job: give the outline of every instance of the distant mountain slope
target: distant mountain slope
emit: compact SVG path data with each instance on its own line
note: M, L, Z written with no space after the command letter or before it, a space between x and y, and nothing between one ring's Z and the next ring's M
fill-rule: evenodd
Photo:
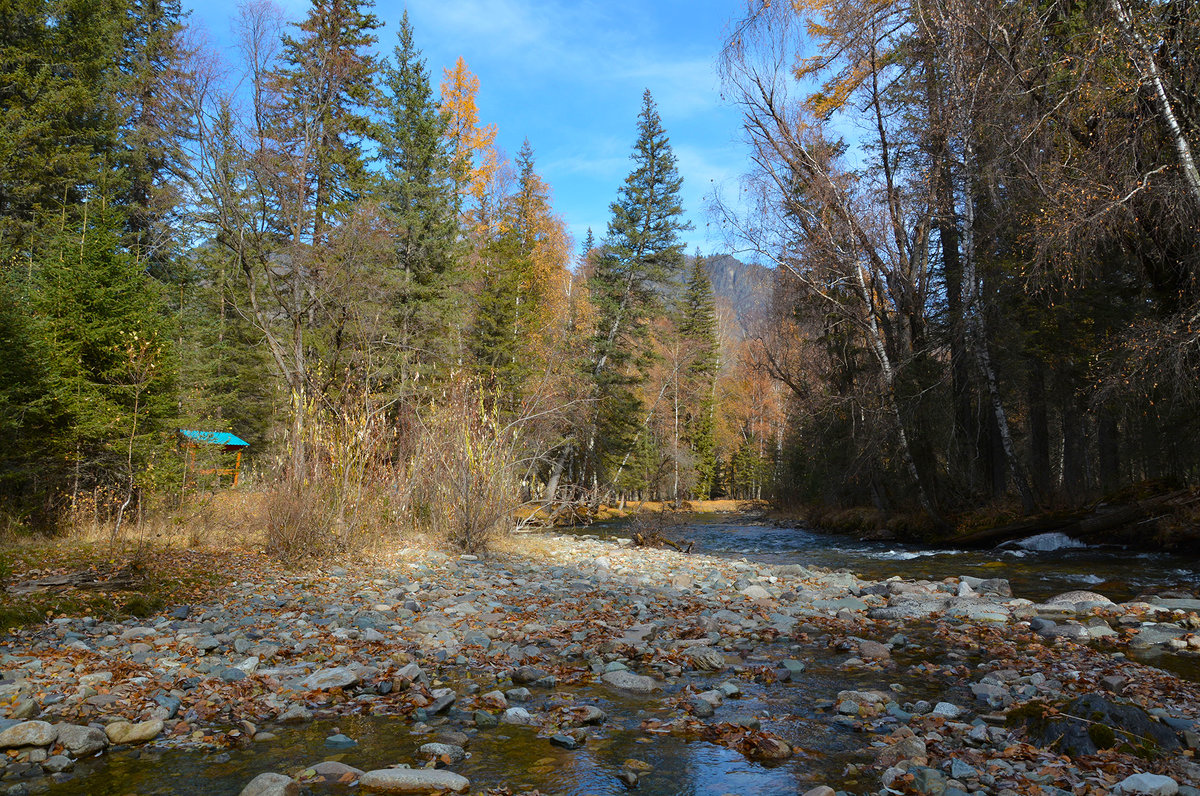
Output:
M707 258L706 270L712 283L719 309L725 317L728 331L739 339L745 338L766 305L771 293L774 275L771 270L761 265L745 263L730 255L714 255Z

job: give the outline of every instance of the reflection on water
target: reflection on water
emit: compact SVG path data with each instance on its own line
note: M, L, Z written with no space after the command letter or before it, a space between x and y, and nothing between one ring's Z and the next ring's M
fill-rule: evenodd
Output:
M617 776L628 759L642 761L651 769L643 775L636 792L650 796L797 793L824 782L837 782L854 792L854 781L843 774L848 764L863 764L869 759L864 736L833 726L816 714L815 700L833 698L839 689L883 686L880 673L841 671L827 650L814 648L803 653L813 664L803 683L762 686L742 680L743 698L726 701L712 721L730 721L749 716L761 718L763 728L781 735L797 750L794 758L774 766L758 764L727 748L668 735L652 735L638 729L644 717L668 717L670 702L686 684L680 681L654 700L617 696L605 689L583 686L572 688L569 699L597 704L612 717L581 749L569 751L551 745L532 728L508 726L477 732L470 728L469 758L452 768L471 779L473 791L502 786L517 792L536 789L544 794L614 796L628 792ZM270 771L291 774L323 760L335 760L366 770L414 760L415 749L433 736L410 734L410 723L402 718L342 717L335 721L322 720L300 727L276 728L280 739L222 753L150 750L117 752L80 765L77 779L50 787L48 793L58 796L123 796L127 794L190 796L236 794L257 774ZM359 742L357 747L333 754L322 743L335 727ZM699 690L711 688L730 675L696 674L686 680ZM911 697L920 699L928 683L911 677ZM886 682L905 681L904 673L891 671ZM777 649L760 651L782 655L784 647Z
M883 579L896 575L909 579L941 580L947 577L964 575L1009 578L1015 596L1040 601L1067 590L1086 589L1097 591L1116 601L1125 601L1145 592L1179 589L1190 592L1200 591L1200 556L1179 556L1155 553L1132 553L1117 547L1093 547L1047 551L1012 549L970 550L941 549L890 542L867 542L801 528L781 528L748 522L728 515L697 515L692 522L668 532L695 543L694 551L711 555L736 557L764 563L795 563L847 569L867 579ZM580 529L580 533L622 537L630 535L623 522L617 521Z

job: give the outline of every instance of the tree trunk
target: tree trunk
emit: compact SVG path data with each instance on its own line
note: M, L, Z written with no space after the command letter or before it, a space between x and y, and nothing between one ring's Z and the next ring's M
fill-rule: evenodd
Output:
M1098 421L1097 436L1100 487L1106 493L1114 491L1120 482L1119 432L1116 417L1110 412L1102 410Z
M1027 398L1029 407L1030 459L1031 475L1033 486L1038 498L1043 501L1049 499L1051 488L1050 442L1048 414L1045 391L1045 380L1041 363L1031 359L1028 363L1028 375Z
M1036 509L1036 504L1027 479L1018 459L1007 416L999 390L996 372L992 365L984 332L977 327L976 332L977 342L976 359L984 375L996 429L1014 482L1019 492L1024 512L1031 515Z
M884 382L884 399L895 422L902 459L916 490L919 503L936 525L945 528L946 524L931 497L931 493L915 463L896 393L895 374L876 317L876 312L872 295L865 278L863 265L855 268L857 284L866 312L870 341L879 363Z
M547 482L544 500L544 504L548 506L553 505L556 501L559 484L565 466L572 447L568 445L563 447L558 456L553 459L550 475Z
M1176 150L1186 186L1194 201L1200 206L1200 171L1197 167L1191 146L1171 105L1166 86L1155 59L1155 47L1140 34L1120 0L1109 0L1109 5L1134 53L1131 59L1140 73L1142 80L1150 84L1153 90L1157 107Z
M1061 481L1063 489L1070 499L1079 500L1083 498L1086 487L1084 427L1083 411L1072 400L1063 409L1061 422L1063 442L1062 467Z

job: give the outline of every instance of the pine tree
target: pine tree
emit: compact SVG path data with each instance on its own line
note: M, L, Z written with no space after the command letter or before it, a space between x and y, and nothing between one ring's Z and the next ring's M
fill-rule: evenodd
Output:
M684 264L684 245L678 234L691 228L684 220L679 192L682 184L675 158L652 96L645 91L633 154L634 168L620 188L617 199L611 206L612 218L590 282L590 293L597 317L591 374L598 403L605 408L596 415L587 464L594 474L628 458L637 437L642 405L634 388L644 379L649 319L662 312L662 289L678 279Z

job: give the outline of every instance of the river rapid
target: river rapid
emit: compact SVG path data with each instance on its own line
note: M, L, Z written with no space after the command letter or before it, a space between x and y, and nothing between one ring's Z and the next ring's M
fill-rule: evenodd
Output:
M891 577L936 580L965 575L1009 579L1014 595L1038 602L1075 588L1096 591L1115 601L1127 601L1140 595L1176 591L1200 596L1200 553L1192 556L1131 551L1119 546L1087 546L1060 533L1036 535L1018 543L987 550L966 550L889 542L860 541L848 536L801 527L783 527L730 514L692 514L665 527L665 535L676 541L694 543L693 552L771 564L798 564L848 570L865 579L881 580ZM578 532L606 538L627 538L632 534L629 520L616 520L581 528Z

